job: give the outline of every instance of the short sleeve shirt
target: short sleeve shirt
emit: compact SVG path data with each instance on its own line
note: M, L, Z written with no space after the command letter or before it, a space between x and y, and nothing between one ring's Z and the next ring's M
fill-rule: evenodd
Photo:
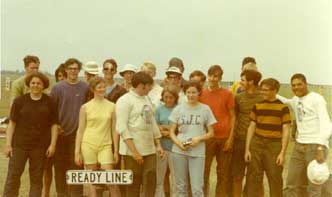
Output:
M47 147L50 143L51 133L51 126L58 123L57 118L56 110L55 106L50 97L45 94L43 94L40 100L32 100L29 93L15 99L11 109L10 116L10 120L16 123L15 129L13 137L13 147L18 147L26 149L37 148L41 147L43 148Z
M207 105L200 103L196 106L192 107L187 104L188 103L184 103L177 106L170 115L169 120L178 125L179 132L177 137L180 141L184 141L191 138L198 136L203 135L207 132L206 127L215 124L216 120L211 110ZM187 151L183 151L177 146L173 146L172 151L176 153L182 154L195 157L205 157L205 142L201 142L201 143L194 147L189 148Z

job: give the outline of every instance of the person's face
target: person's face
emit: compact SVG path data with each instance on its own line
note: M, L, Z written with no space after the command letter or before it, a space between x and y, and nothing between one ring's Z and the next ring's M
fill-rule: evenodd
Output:
M272 89L271 87L267 85L263 85L260 90L261 92L261 96L262 94L263 99L272 101L273 100L276 98L276 94L277 94L276 90Z
M175 104L176 99L170 92L166 91L167 92L164 92L162 99L165 104L166 107L170 108L174 106Z
M78 79L78 75L80 70L79 71L79 67L78 64L74 63L75 64L68 65L66 69L67 77L67 79L73 81Z
M42 80L41 79L37 77L33 77L30 82L29 85L30 92L34 94L38 94L42 93L43 89L44 89L44 85Z
M155 70L150 68L144 67L143 66L142 71L144 71L145 72L153 78L154 78L156 74Z
M107 85L103 82L102 82L98 84L97 84L94 90L94 92L95 98L96 96L100 97L104 97L106 86Z
M34 73L32 72L37 72L39 69L39 63L37 63L31 62L31 64L30 62L26 68L25 66L26 73L29 74Z
M58 82L59 81L64 80L65 77L63 72L58 72L57 77Z
M152 84L148 84L142 85L144 84L139 84L135 89L138 95L143 96L149 95L148 94L149 92L152 88Z
M185 93L187 97L189 103L194 103L198 102L199 98L199 93L200 93L197 88L192 86L193 87L189 87L186 91Z
M83 73L86 74L84 76L86 81L89 82L92 78L96 76L96 75L88 73L88 72Z
M295 95L299 97L301 97L305 96L308 92L307 84L303 81L300 79L296 78L291 81L292 90Z
M132 81L133 76L135 73L136 72L130 71L126 71L123 73L123 77L127 83L131 83L131 79Z
M218 86L220 81L221 81L221 75L217 73L209 75L208 76L208 85L211 87L216 87Z
M104 64L103 69L103 73L105 78L109 79L113 79L113 77L116 73L116 69L115 68L111 63L108 62Z
M250 82L248 81L247 80L244 74L242 77L241 75L241 78L240 85L243 90L248 90L250 86Z
M170 86L171 85L179 85L181 82L181 75L173 73L171 73L167 75L167 80Z
M145 84L143 87L143 95L148 95L148 94L151 90L153 86L152 84Z

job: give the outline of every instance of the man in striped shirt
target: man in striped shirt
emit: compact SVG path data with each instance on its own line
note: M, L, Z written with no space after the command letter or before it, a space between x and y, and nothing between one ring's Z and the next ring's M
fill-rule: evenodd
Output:
M282 173L284 160L289 138L289 132L291 120L288 107L275 97L279 89L280 85L278 81L271 78L269 78L262 81L260 85L262 94L264 101L257 103L252 110L250 117L251 122L249 126L246 140L245 159L249 163L247 170L247 191L248 197L254 197L258 196L258 192L262 182L264 173L265 172L267 176L270 188L270 197L282 197L282 185L283 187Z

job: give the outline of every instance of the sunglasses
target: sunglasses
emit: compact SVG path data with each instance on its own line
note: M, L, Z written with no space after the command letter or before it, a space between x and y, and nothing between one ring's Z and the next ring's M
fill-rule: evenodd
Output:
M109 70L113 72L114 71L116 70L114 68L110 68L104 67L103 69L104 71L108 71Z

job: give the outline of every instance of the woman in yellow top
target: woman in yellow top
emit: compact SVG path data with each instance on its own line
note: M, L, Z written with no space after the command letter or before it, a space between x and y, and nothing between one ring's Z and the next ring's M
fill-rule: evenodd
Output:
M115 128L115 104L104 98L105 89L106 85L103 78L97 77L90 80L90 89L94 94L94 98L81 107L79 118L79 126L76 137L75 152L75 163L78 165L84 165L85 169L94 170L102 169L107 170L113 169L113 165L119 161L118 148L119 137L116 133ZM112 196L120 196L119 188L115 185L110 185L109 189ZM90 196L96 196L96 186L91 185L90 190ZM114 155L112 149L112 143L114 143Z

